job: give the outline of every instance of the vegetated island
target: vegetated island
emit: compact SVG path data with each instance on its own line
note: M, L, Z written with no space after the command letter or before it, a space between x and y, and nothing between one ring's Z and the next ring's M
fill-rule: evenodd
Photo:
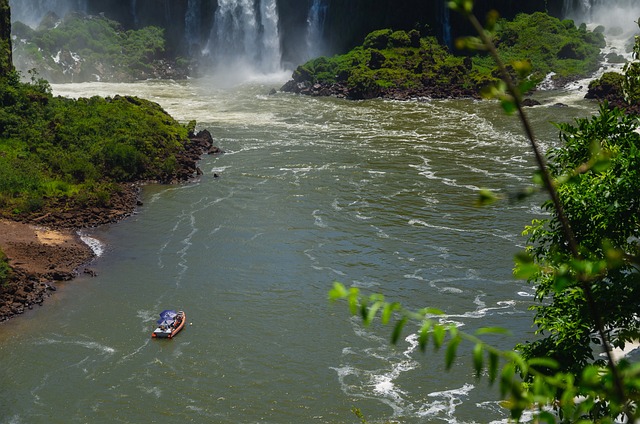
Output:
M209 132L205 130L196 133L196 121L181 125L156 103L132 96L97 97L74 99L53 96L48 82L32 73L30 82L21 82L21 76L13 67L8 0L0 0L0 321L4 321L42 302L55 288L55 282L69 280L95 255L90 247L79 239L78 230L118 221L130 215L139 204L138 197L140 184L146 182L174 183L189 180L200 173L196 163L204 153L219 153Z
M408 32L385 29L371 32L365 39L363 44L342 55L315 58L298 67L294 72L291 79L280 90L314 96L333 96L350 99L365 99L382 97L391 99L480 97L482 90L499 80L499 74L491 57L485 52L477 52L467 56L453 55L432 36L423 37L416 29ZM535 85L553 74L552 81L559 85L568 81L589 76L599 69L601 60L601 49L606 45L602 28L589 32L584 24L577 28L572 20L560 20L542 12L530 14L520 14L513 21L497 20L493 36L499 54L506 63L512 64L510 70L514 76L522 78L518 71L526 70L526 77Z

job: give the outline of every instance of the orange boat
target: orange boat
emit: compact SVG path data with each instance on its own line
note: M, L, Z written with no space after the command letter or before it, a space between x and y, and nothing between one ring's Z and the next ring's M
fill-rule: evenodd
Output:
M172 338L183 329L186 321L186 315L184 311L166 310L159 314L161 318L157 321L158 327L152 332L152 338Z

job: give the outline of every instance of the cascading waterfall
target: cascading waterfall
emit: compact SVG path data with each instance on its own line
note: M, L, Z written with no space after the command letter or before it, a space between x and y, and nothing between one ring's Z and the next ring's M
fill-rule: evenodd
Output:
M278 25L278 12L275 0L260 0L256 6L253 0L219 0L210 39L204 54L209 54L215 61L214 66L218 68L236 68L241 67L255 72L266 73L274 72L280 69L281 52Z
M193 53L192 49L200 44L201 23L200 20L201 0L188 0L187 7L187 11L185 15L185 36L190 54Z
M327 4L326 0L314 0L309 10L307 21L307 52L308 58L312 58L320 56L325 53L324 38L324 27L329 5Z
M138 27L139 23L137 11L137 0L131 0L131 4L130 8L133 21L136 28Z
M278 27L279 16L278 15L276 0L261 0L261 13L263 32L262 39L262 43L264 47L261 62L261 70L268 72L274 72L280 69L281 54L280 43L280 39Z
M626 32L636 31L638 25L633 21L637 21L640 16L640 0L564 0L563 5L563 16L567 18L573 19L579 23L595 23L603 25L610 29L615 28L619 28Z
M442 17L441 21L442 29L442 37L444 44L450 48L453 46L452 36L451 29L451 10L447 5L442 8Z

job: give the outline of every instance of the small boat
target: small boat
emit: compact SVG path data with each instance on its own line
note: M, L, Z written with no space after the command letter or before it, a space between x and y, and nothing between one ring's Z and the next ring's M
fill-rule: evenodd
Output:
M152 332L152 338L172 338L183 329L186 321L186 316L184 311L166 310L159 314L161 318L157 321L158 327Z

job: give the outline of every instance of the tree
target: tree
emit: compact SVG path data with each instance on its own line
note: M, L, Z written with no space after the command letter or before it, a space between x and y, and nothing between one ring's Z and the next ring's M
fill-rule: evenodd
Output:
M8 0L0 0L0 75L7 75L13 70L11 33L11 14Z
M482 329L474 335L464 333L452 326L444 326L429 318L436 310L407 311L400 304L387 302L379 293L364 298L356 288L347 289L339 283L335 283L329 298L348 300L352 313L360 314L366 325L379 315L383 323L395 322L391 342L397 341L404 326L409 320L423 321L419 336L420 348L425 349L430 340L436 349L446 344L445 365L451 367L460 343L465 340L473 342L473 362L477 377L487 368L490 382L499 381L500 390L513 419L519 420L525 409L535 410L537 422L613 422L620 414L630 421L640 418L640 365L614 361L610 347L624 347L628 341L640 339L640 275L639 271L640 167L640 135L634 131L640 123L637 118L603 106L595 118L578 120L576 125L560 125L563 146L549 153L549 166L539 148L522 106L521 93L527 88L526 81L518 88L496 52L488 31L483 28L472 13L473 0L453 0L450 5L468 18L481 37L472 44L485 46L500 67L504 85L493 89L507 112L518 112L538 163L537 179L551 197L543 206L551 213L551 219L535 221L526 229L531 245L516 260L515 276L527 279L536 286L537 305L534 323L546 337L517 346L518 351L500 351L481 341L482 334L503 331L499 329ZM600 345L605 359L595 359L594 345ZM512 68L525 72L527 67L516 63ZM483 201L492 200L495 196L485 195ZM504 364L499 372L499 360Z

